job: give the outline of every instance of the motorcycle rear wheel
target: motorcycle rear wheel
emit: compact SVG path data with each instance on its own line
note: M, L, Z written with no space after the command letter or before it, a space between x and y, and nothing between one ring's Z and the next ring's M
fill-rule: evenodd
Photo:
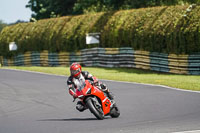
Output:
M120 115L120 111L116 104L115 104L113 108L111 109L110 116L113 118L118 118Z
M95 105L93 104L95 104L92 100L91 98L90 98L86 100L86 104L89 109L91 112L92 113L94 114L97 119L102 120L104 119L104 115L103 112L102 112L96 108L95 109Z

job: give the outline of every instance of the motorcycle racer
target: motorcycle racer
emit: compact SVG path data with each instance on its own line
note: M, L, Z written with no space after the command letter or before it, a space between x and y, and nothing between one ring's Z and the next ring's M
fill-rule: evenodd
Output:
M92 76L92 74L90 74L90 73L86 71L82 71L82 69L81 65L77 63L73 63L70 67L70 72L71 74L67 81L68 88L69 90L69 94L73 96L74 99L78 98L77 97L76 93L75 93L77 88L84 82L86 81L84 80L88 80L95 86L106 94L110 100L113 100L113 96L109 91L109 90L106 85L100 82L97 78ZM81 112L85 110L86 108L81 101L78 101L76 106L77 107L75 108Z

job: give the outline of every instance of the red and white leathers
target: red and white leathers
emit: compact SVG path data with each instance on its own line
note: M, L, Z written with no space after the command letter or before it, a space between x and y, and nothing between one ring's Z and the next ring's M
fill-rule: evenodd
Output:
M82 71L78 77L76 77L70 76L67 81L67 84L69 89L69 93L74 97L76 97L76 95L75 91L78 86L81 86L78 84L82 84L80 83L85 82L85 80L89 80L93 82L94 85L103 91L108 91L108 90L105 84L104 84L99 81L98 80L97 78L92 76L89 72L85 71Z
M77 98L76 93L75 93L79 86L81 86L82 83L85 83L85 80L89 80L92 81L94 86L95 86L107 94L107 95L112 101L113 97L109 92L109 91L106 86L106 85L100 82L100 80L99 82L97 78L92 76L89 72L85 71L81 71L80 75L75 77L74 76L70 76L67 81L67 83L69 90L70 95L71 95L75 98ZM81 107L82 103L79 101L78 100L77 106L76 108L80 111L84 111L85 109L82 105Z

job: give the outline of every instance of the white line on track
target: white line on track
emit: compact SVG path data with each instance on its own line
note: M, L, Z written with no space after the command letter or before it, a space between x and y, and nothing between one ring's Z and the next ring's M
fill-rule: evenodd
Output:
M200 130L193 130L191 131L186 131L176 132L172 132L175 133L200 133Z
M99 80L106 81L117 82L121 83L136 84L141 85L154 86L166 88L178 91L188 92L195 93L199 93L200 95L200 91L185 90L184 89L174 88L168 86L162 85L157 85L151 84L139 83L133 82L121 81L109 80L101 79ZM7 68L1 68L0 70L3 69L11 70L15 71L19 71L33 73L41 74L46 75L57 76L62 77L66 77L67 79L67 74L66 76L64 75L49 74L41 72L30 71L26 70L13 69Z

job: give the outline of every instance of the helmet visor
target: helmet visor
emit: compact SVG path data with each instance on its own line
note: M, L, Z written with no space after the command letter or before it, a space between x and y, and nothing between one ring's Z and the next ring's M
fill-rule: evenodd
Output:
M78 70L71 70L71 75L75 75L79 73L80 73L80 69L76 69Z

